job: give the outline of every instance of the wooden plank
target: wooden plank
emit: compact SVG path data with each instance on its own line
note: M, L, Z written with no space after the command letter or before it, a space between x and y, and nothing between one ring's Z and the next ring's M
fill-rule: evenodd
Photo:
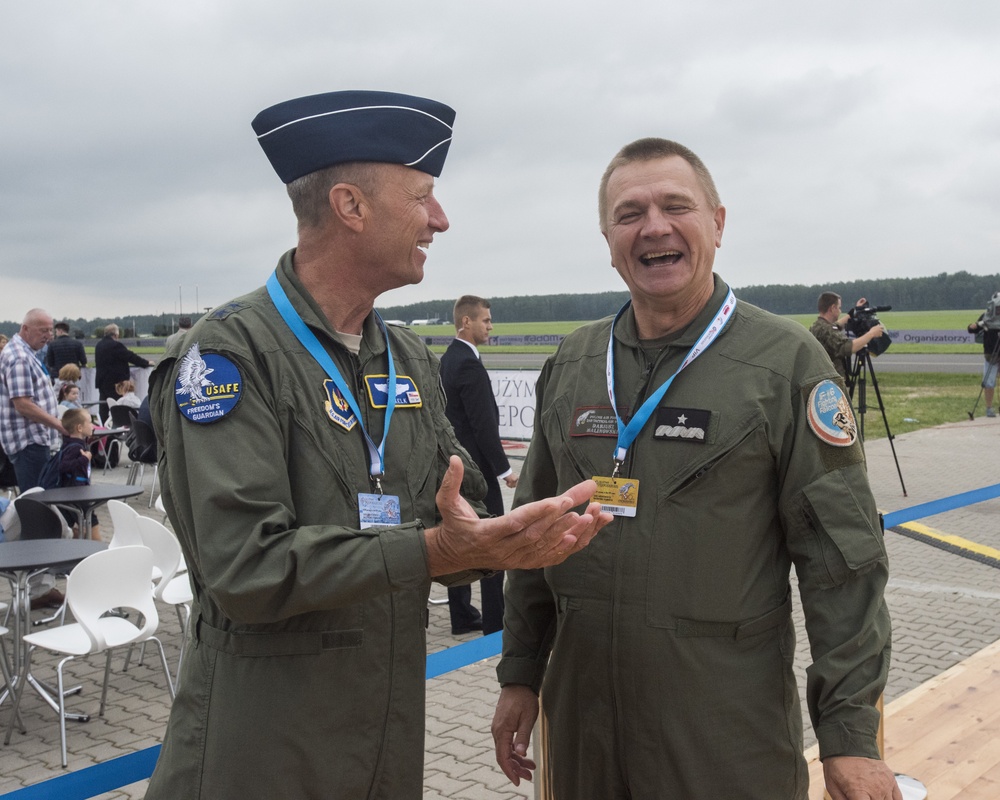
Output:
M886 760L895 771L918 779L927 787L929 800L997 800L1000 796L1000 641L984 649L889 704L884 715ZM810 777L809 800L823 800L822 764L818 761L818 748L814 746L806 751Z

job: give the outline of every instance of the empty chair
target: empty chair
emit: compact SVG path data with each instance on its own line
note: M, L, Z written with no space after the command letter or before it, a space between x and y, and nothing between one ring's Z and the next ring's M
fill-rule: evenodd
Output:
M152 551L154 568L158 568L163 574L154 586L152 593L155 600L174 606L181 626L181 640L177 671L178 680L185 650L190 616L190 606L193 600L193 595L188 575L178 571L183 559L179 543L174 534L159 522L151 518L139 516L138 522L143 544Z
M77 621L24 636L24 641L28 646L16 689L13 709L4 742L9 743L29 673L32 654L39 647L65 656L56 667L60 725L62 765L67 766L64 683L63 670L65 665L77 657L106 651L106 665L99 714L104 714L113 648L138 642L153 641L158 647L169 694L173 698L174 690L162 645L155 635L159 620L154 602L149 590L154 556L147 547L129 546L101 551L83 560L71 572L67 582L67 603ZM120 608L135 610L134 618L142 620L141 626L121 616L105 616L106 612Z
M107 507L112 522L113 532L109 547L113 548L117 547L143 544L138 525L139 514L130 506L120 500L108 500Z

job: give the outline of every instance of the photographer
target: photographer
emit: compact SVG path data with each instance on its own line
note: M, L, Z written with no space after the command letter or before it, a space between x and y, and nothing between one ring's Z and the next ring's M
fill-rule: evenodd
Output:
M984 362L982 385L984 392L984 397L987 417L996 417L996 412L993 407L994 392L1000 360L1000 329L992 323L996 318L995 313L988 317L985 311L976 321L968 325L967 329L969 333L978 335L982 334ZM991 308L996 307L991 302Z
M852 314L842 313L841 296L832 292L824 292L819 296L818 303L819 315L809 330L826 350L840 376L846 380L850 357L875 339L883 335L884 330L881 324L876 324L863 334L853 339L849 339L844 332L844 326ZM867 298L860 298L856 304L856 308L863 308L867 306Z

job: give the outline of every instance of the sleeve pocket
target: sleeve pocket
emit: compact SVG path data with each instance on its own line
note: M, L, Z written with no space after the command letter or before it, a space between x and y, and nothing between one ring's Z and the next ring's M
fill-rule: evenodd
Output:
M804 489L808 516L815 534L825 570L825 577L821 574L814 576L828 587L842 584L853 575L865 572L886 557L876 510L868 492L857 493L849 480L855 468L847 468L827 473ZM863 471L859 469L860 480L864 480Z

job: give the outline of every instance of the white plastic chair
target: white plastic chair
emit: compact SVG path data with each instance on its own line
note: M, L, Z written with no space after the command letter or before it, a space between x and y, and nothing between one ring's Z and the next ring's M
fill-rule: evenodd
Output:
M162 498L162 492L156 496L154 505L155 509L162 514L160 522L165 524L168 516ZM179 574L187 572L188 567L182 550L177 573Z
M134 508L119 500L109 500L107 505L113 528L112 538L109 544L109 548L114 548L126 546L145 546L137 523L141 516ZM154 562L152 578L157 582L163 574Z
M179 573L179 567L183 560L179 542L171 531L153 518L139 516L138 523L143 544L153 552L154 566L161 571L162 576L154 585L152 593L155 600L174 606L181 626L181 641L176 678L179 682L181 664L185 653L190 615L190 608L193 598L189 577L186 573Z
M4 744L9 744L30 668L33 651L40 647L66 656L57 665L57 697L59 705L62 766L67 767L64 683L63 671L65 664L77 657L106 651L106 666L99 715L104 714L113 648L140 642L153 641L158 647L170 698L174 698L174 689L162 644L155 636L159 618L149 590L154 556L147 547L130 546L105 550L90 556L79 563L68 576L66 595L69 607L77 621L24 636L24 641L28 646L17 685L13 709ZM133 609L143 621L141 625L119 616L104 616L109 610L124 608Z
M112 538L109 544L109 548L139 545L143 544L138 525L139 514L130 506L119 500L109 500L106 505L111 519L113 530Z

